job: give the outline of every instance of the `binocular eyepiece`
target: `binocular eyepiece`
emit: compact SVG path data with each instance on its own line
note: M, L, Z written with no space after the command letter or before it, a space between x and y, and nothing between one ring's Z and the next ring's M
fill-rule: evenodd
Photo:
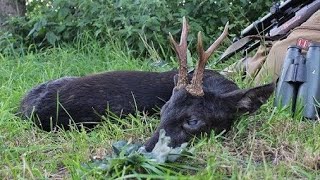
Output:
M303 117L310 119L316 119L318 115L320 96L320 43L311 43L308 50L306 55L302 54L302 49L298 46L289 46L286 55L282 68L281 75L277 84L275 100L275 106L280 107L291 106L293 115L297 111L298 105L301 103L303 110Z

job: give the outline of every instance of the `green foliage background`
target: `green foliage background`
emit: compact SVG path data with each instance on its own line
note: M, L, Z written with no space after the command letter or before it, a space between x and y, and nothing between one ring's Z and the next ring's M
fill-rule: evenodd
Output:
M71 43L83 33L88 33L103 43L108 41L109 37L116 37L135 53L132 54L145 56L147 51L146 43L162 55L167 54L169 49L167 38L169 31L174 35L178 34L180 29L182 16L187 16L191 29L189 40L193 45L196 31L204 31L204 42L210 42L221 32L222 28L228 20L231 24L230 31L235 34L239 33L243 28L256 19L269 9L272 0L259 0L255 1L243 0L226 0L222 1L208 0L187 0L183 1L161 0L71 0L34 0L27 5L27 13L26 17L13 19L7 23L10 31L1 34L0 43L2 52L17 49L25 48L40 49L44 47L53 46L64 42Z

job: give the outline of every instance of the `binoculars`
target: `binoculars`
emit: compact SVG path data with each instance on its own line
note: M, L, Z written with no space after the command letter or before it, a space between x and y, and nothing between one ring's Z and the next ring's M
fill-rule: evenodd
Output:
M293 115L298 111L298 107L302 107L302 113L305 118L310 119L315 119L318 117L318 113L320 98L320 43L311 43L308 50L306 55L301 53L301 48L297 46L289 46L285 58L284 63L282 67L281 75L277 84L275 99L275 106L280 107L291 106Z

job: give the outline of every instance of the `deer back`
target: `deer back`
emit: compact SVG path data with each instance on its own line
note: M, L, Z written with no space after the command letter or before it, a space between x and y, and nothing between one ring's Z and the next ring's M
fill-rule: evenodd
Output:
M82 124L88 127L92 127L101 121L101 116L109 112L118 116L137 113L135 111L145 111L151 114L154 113L156 108L161 108L164 103L170 98L174 84L173 78L177 71L171 71L159 73L155 72L125 71L115 71L81 77L65 77L57 80L49 81L38 86L29 91L22 101L20 107L20 111L23 116L32 117L36 124L45 130L51 130L57 126L62 126L67 129L69 125L74 123L78 124Z

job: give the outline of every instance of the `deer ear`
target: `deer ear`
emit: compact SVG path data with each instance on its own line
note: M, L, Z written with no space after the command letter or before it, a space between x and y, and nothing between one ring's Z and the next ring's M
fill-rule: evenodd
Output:
M231 102L235 105L238 110L238 112L243 113L247 112L251 113L254 112L259 109L262 104L264 104L271 95L273 92L275 88L275 83L271 83L269 84L252 88L248 89L242 89L223 94L222 97Z

